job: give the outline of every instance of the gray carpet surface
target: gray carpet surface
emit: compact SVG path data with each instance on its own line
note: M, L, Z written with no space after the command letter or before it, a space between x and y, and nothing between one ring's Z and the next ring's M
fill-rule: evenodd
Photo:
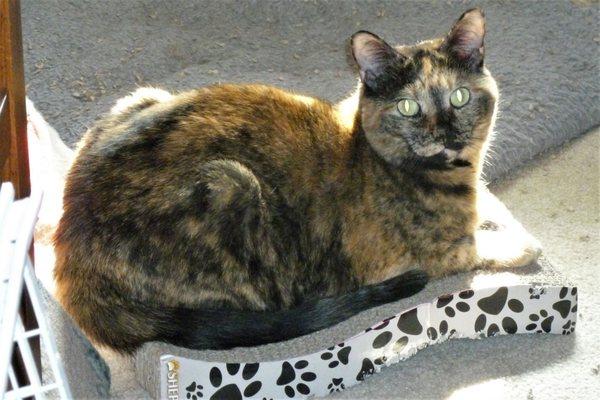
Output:
M337 102L353 89L356 79L346 60L346 39L359 29L371 30L393 43L411 43L443 35L462 12L475 5L483 7L487 16L487 64L499 83L502 95L496 140L486 174L489 179L499 178L542 151L554 147L600 123L598 96L600 85L599 72L598 2L589 0L503 1L215 1L158 1L22 0L22 8L27 91L41 112L72 147L99 113L106 112L116 99L140 86L154 85L173 90L183 90L218 82L264 82Z

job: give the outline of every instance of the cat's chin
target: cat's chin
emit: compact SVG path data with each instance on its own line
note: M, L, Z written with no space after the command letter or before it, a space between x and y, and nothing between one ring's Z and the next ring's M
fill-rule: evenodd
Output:
M471 162L461 157L462 150L456 150L445 148L441 153L446 160L447 165L455 168L464 167L468 167L473 166Z

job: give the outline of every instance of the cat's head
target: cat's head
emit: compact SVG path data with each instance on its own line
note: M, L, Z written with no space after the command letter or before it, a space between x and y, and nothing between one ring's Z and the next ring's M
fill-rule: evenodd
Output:
M473 9L466 12L459 18L446 37L425 42L411 46L391 46L374 34L363 31L353 34L351 43L352 53L358 67L362 84L359 105L362 127L370 146L387 162L396 166L411 165L426 168L444 169L479 164L482 150L485 146L494 118L498 94L495 82L484 66L484 48L485 20L482 10Z

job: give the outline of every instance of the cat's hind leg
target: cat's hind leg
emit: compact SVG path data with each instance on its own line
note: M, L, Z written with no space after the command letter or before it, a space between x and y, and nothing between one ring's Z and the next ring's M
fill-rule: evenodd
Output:
M247 263L253 260L264 258L260 253L268 241L265 227L266 213L266 206L262 195L260 183L254 173L237 161L227 160L215 160L205 164L202 168L202 180L201 184L202 196L205 200L206 211L204 215L204 221L210 230L217 235L221 244L242 263Z

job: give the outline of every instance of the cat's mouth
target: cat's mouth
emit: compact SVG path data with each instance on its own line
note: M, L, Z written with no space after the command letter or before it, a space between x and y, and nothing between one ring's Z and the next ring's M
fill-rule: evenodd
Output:
M461 158L460 157L460 150L455 150L446 148L442 146L442 149L436 153L428 156L423 156L415 152L422 160L421 165L436 169L444 169L456 167L466 167L471 166L470 162Z
M461 148L457 149L446 146L442 144L437 143L426 146L411 146L414 153L421 157L427 158L432 157L443 158L449 161L456 159L459 155Z
M458 142L444 143L436 142L425 145L421 144L408 142L410 149L417 158L420 159L422 165L428 165L434 168L445 169L455 167L460 167L471 166L470 162L461 158L461 154L466 146L466 143L456 143Z
M430 157L437 156L446 158L449 162L459 157L460 153L464 147L464 145L452 144L448 145L439 143L422 146L411 146L414 153L422 157Z

